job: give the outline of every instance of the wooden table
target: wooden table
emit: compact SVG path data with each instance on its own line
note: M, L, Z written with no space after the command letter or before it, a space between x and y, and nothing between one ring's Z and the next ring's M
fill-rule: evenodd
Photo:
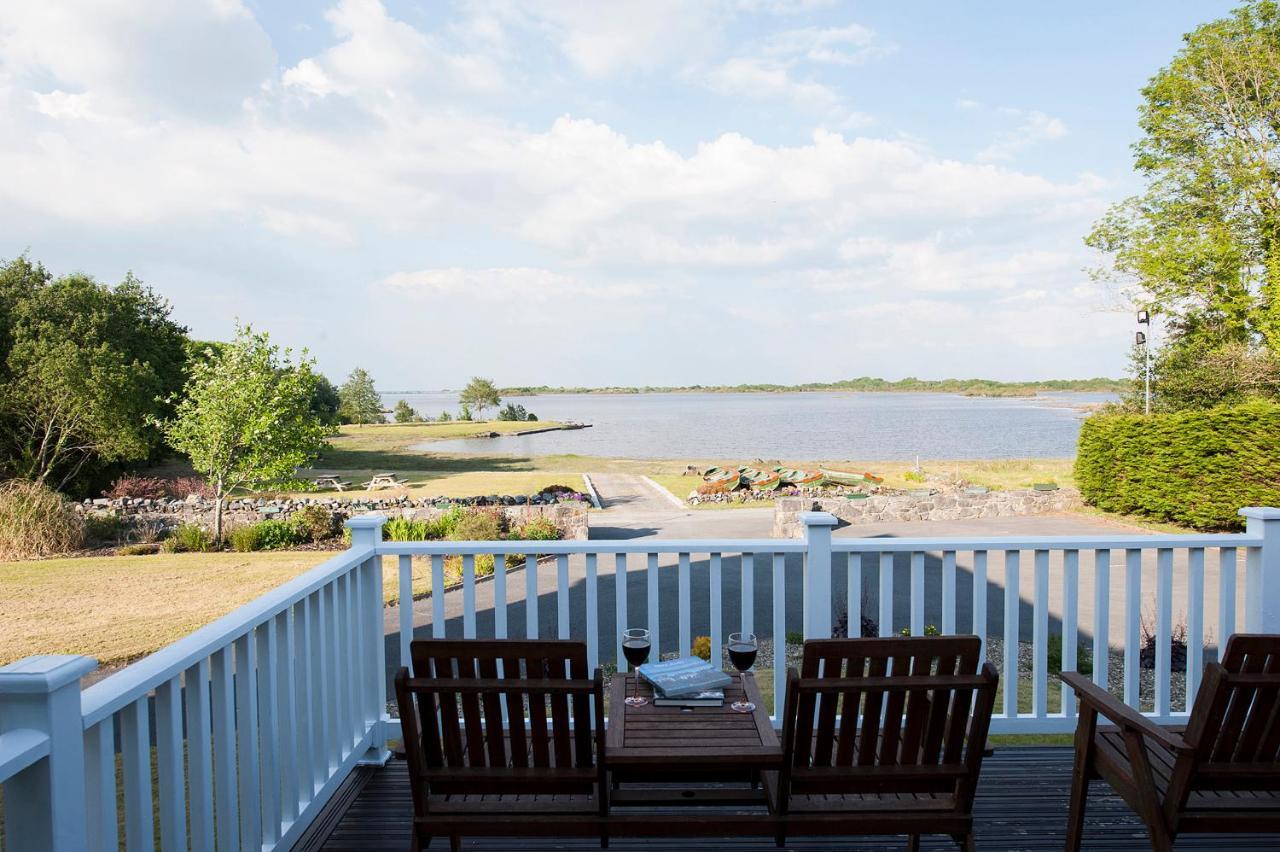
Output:
M612 775L615 789L610 800L617 805L763 804L763 792L759 787L761 773L775 771L782 766L783 752L753 676L747 678L747 696L757 707L753 713L735 713L728 705L744 696L740 678L724 689L725 699L723 706L686 709L654 706L630 707L623 700L633 692L635 674L615 677L611 683L609 724L606 736L607 763ZM652 701L653 689L642 680L638 692Z
M370 481L364 484L367 490L377 490L385 488L392 488L397 487L403 484L396 474L390 473L374 474Z
M317 476L312 479L313 484L318 488L332 488L341 492L345 490L346 482L336 475L329 475L327 476Z

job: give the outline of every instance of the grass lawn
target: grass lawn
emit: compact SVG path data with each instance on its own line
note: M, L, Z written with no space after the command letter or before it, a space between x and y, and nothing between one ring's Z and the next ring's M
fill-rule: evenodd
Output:
M121 665L153 652L280 585L333 556L333 552L260 552L252 553L160 554L147 556L79 558L0 563L0 652L0 665L37 653L74 653L95 657L104 665ZM416 598L430 591L430 569L425 561L414 570L414 594ZM389 604L398 598L397 572L387 570L384 592Z

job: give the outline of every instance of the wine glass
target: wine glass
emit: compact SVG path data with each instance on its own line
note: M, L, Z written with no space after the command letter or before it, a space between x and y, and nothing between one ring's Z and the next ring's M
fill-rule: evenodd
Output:
M743 700L732 702L731 710L742 713L749 713L755 710L756 706L747 699L747 694L745 673L749 670L754 663L758 652L758 644L755 635L750 633L731 633L728 640L727 649L730 660L733 666L739 671L742 682L744 694Z
M636 668L646 662L649 656L651 648L650 632L646 629L640 628L633 628L622 631L622 650L625 658L632 668L634 681L634 688L633 695L625 699L624 703L629 706L638 707L648 704L648 699L638 695L639 677Z

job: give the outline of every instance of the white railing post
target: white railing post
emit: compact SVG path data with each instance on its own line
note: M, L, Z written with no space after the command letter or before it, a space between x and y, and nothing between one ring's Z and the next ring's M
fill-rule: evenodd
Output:
M0 733L21 729L32 730L48 737L48 755L4 783L5 846L9 849L37 852L77 852L87 848L84 731L81 703L80 678L97 668L97 661L87 657L71 655L44 655L29 657L0 668Z
M832 530L839 522L834 515L824 512L804 512L799 514L799 519L805 528L806 551L804 556L803 609L803 626L805 639L823 639L831 637L831 594ZM785 642L785 637L774 637L775 643ZM775 602L775 606L781 604L785 607L785 602Z
M364 679L363 700L358 703L357 715L373 726L373 736L368 752L361 758L360 764L384 765L391 755L386 747L388 725L386 718L387 690L385 640L383 625L383 600L382 556L376 554L352 575L357 583L363 583L361 600L364 611L358 615L356 624L350 626L349 636L356 635L355 631L363 631L363 640L352 643L355 648L363 648L366 658L359 663ZM374 548L383 542L383 526L387 519L378 513L351 517L345 524L351 532L352 551ZM413 602L411 598L398 604L412 608Z
M1246 597L1245 629L1252 633L1280 633L1280 508L1266 507L1245 507L1239 513L1246 518L1246 534L1262 537L1259 546L1249 546L1246 564Z

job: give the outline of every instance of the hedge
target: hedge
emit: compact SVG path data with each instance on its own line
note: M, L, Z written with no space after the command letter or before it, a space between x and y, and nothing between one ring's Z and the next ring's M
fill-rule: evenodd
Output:
M1074 477L1086 501L1104 510L1145 516L1205 530L1240 529L1244 523L1237 511L1243 506L1280 505L1280 404L1261 400L1206 409L1144 415L1104 411L1088 418L1081 428Z

